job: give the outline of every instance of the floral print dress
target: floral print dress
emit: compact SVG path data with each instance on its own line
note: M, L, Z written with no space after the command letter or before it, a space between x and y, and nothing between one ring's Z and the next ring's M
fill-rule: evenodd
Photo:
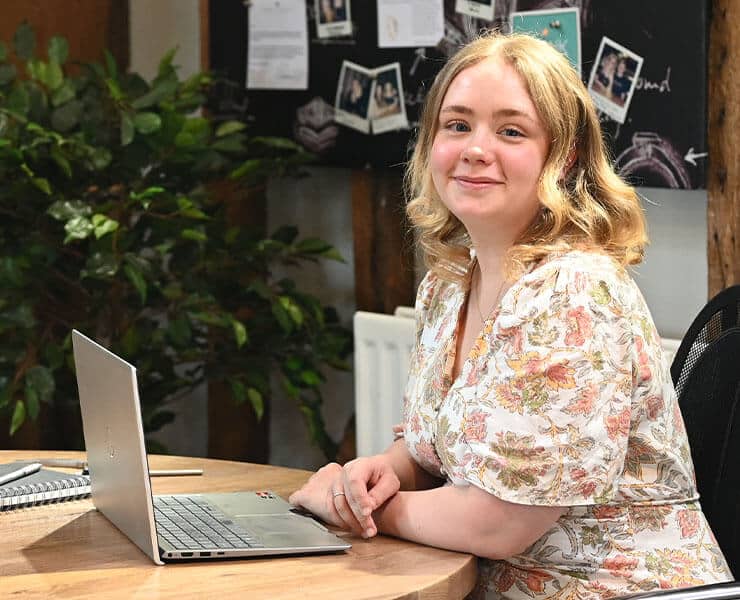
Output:
M689 448L669 370L664 362L659 337L641 293L627 272L605 255L570 250L533 266L507 291L495 312L489 317L455 381L451 380L460 312L466 300L466 289L427 273L417 296L417 339L404 406L404 436L411 455L424 469L454 485L473 485L512 503L569 507L549 531L523 553L502 561L479 560L481 574L474 598L580 599L607 598L654 589L682 587L733 579L699 505Z

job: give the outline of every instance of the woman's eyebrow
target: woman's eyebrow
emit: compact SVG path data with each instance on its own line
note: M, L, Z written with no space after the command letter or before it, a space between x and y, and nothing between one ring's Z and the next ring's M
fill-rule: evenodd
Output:
M514 108L502 108L493 112L493 117L520 117L528 120L534 123L537 121L528 113ZM464 114L468 115L473 114L473 110L471 108L464 105L446 105L440 111L440 115L447 113L451 113Z
M440 114L447 113L453 113L472 114L473 110L467 106L461 105L447 105L440 110Z

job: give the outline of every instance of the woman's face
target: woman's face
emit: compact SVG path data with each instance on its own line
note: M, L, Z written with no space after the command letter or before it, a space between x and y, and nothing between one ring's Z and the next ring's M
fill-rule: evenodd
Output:
M473 237L493 231L515 238L533 221L541 206L536 192L549 149L549 137L523 81L511 65L497 58L488 58L460 72L452 81L443 99L431 152L431 169L434 185L443 203L462 222Z
M616 68L617 62L617 57L613 54L609 54L603 58L602 63L602 71L606 76L610 76L614 74Z

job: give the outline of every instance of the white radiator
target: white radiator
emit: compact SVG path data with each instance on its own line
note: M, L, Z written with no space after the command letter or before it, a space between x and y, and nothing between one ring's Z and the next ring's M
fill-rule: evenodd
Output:
M415 321L411 318L358 311L354 316L355 410L356 414L357 456L365 456L383 452L393 440L392 426L401 422L402 401L409 369L409 360L415 337Z

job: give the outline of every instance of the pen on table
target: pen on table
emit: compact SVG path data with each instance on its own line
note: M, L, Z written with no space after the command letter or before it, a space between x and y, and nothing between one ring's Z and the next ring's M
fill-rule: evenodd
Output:
M4 475L0 476L0 486L9 483L27 476L39 471L42 466L40 463L31 463Z
M44 466L55 467L78 468L83 469L86 473L88 466L87 461L79 459L55 458L43 458L36 460ZM158 470L154 469L149 471L149 475L153 477L160 476L198 476L203 474L203 469L174 469Z
M203 475L203 469L166 469L164 470L150 470L149 472L150 476L154 477L159 476L176 476L199 475Z

